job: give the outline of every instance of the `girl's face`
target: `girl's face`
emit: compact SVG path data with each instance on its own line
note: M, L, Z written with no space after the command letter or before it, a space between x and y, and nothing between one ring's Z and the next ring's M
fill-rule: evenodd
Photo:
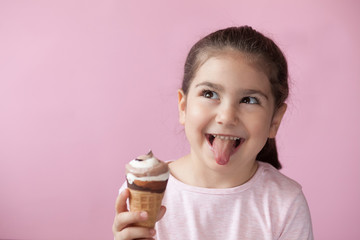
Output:
M269 80L267 76L257 65L246 60L243 54L236 52L229 52L208 59L198 70L190 86L186 96L179 89L179 109L180 123L184 125L187 138L191 147L190 157L198 163L213 168L236 167L255 164L256 157L269 138L274 138L286 108L286 104L274 113L274 101Z

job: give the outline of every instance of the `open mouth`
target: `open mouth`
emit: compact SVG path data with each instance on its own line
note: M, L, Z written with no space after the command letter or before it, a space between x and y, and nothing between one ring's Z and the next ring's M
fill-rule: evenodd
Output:
M237 149L244 140L244 139L237 137L233 136L229 136L213 134L206 134L206 137L210 145L213 146L213 141L214 143L215 138L218 138L222 140L229 141L233 141L233 148L236 149Z
M214 154L214 157L216 161L219 165L226 165L230 160L231 155L232 155L239 149L241 145L245 140L246 139L234 136L225 135L213 134L205 134L208 143L212 150Z

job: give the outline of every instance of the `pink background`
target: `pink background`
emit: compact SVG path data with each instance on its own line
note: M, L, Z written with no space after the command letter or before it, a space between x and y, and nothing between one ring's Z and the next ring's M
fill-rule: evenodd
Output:
M281 0L273 1L205 0L176 2L152 0L143 1L0 1L0 239L112 239L111 227L114 214L114 203L118 189L124 180L124 163L152 148L156 155L165 160L178 158L187 152L188 148L182 128L178 123L176 91L180 85L184 60L189 49L201 36L217 29L233 25L250 25L272 37L285 52L289 63L292 88L288 111L278 137L279 150L285 173L302 184L312 213L315 239L360 239L360 106L360 3L355 1L293 1Z

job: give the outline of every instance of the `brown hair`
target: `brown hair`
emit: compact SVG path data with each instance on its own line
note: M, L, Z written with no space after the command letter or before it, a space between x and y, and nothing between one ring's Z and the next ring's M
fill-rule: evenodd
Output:
M289 93L288 80L288 71L287 62L282 52L279 48L272 40L248 26L242 26L240 27L232 27L216 31L199 40L191 49L187 57L184 68L184 73L182 85L182 89L185 95L187 94L191 83L199 67L209 58L227 49L235 50L239 51L247 56L249 60L254 61L262 66L270 81L272 91L275 101L275 112L284 103L287 98ZM269 163L278 169L281 169L281 165L278 159L276 144L275 139L269 138L261 151L257 154L257 160Z

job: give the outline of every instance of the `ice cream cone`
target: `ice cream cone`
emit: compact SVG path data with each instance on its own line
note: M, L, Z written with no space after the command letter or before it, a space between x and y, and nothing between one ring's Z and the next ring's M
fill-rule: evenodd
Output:
M142 221L135 224L133 225L138 226L152 228L154 227L156 222L157 218L161 205L162 199L164 195L164 193L156 193L129 189L130 191L130 211L146 211L148 214L148 218L146 221Z
M129 206L131 211L146 211L148 214L148 219L134 224L136 226L152 228L155 226L161 205L162 200L165 192L169 175L169 169L167 164L154 157L151 151L147 155L143 155L129 162L126 166L126 176L128 188L130 191Z

